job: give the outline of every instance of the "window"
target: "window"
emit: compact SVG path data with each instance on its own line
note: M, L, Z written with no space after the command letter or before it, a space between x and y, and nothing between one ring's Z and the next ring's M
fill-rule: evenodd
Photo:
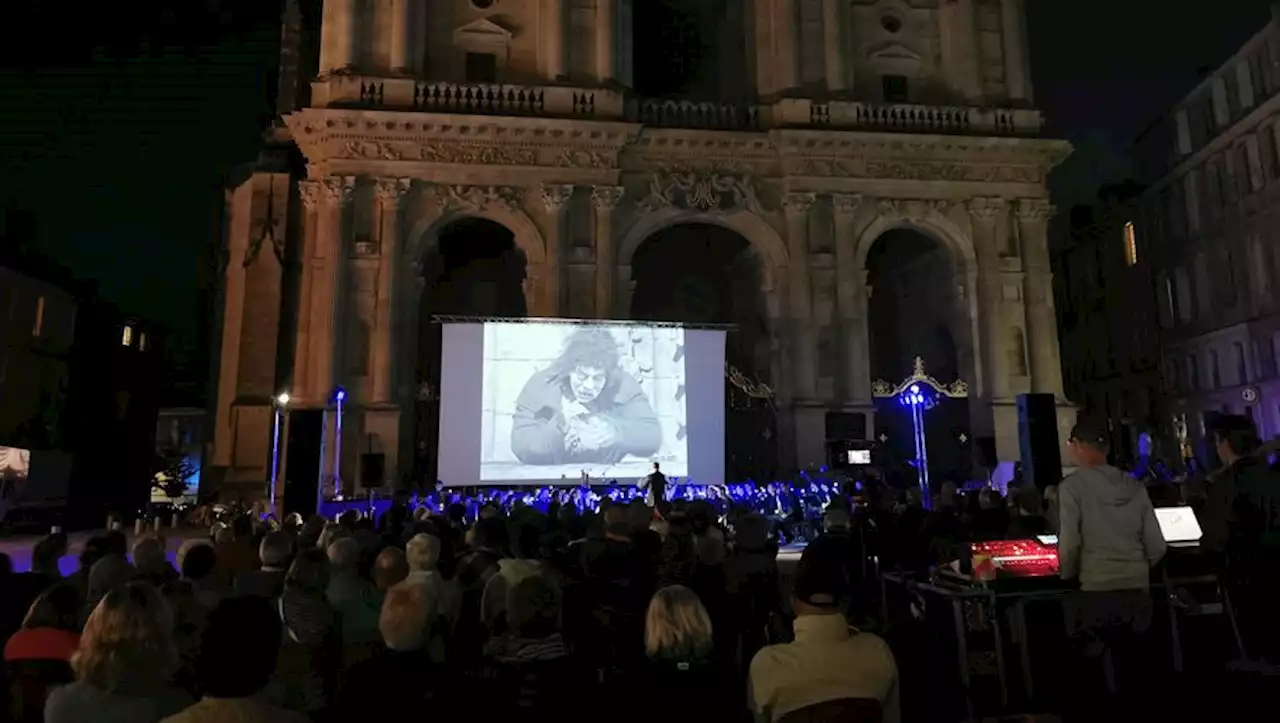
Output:
M1133 222L1126 222L1124 226L1124 252L1126 265L1133 266L1137 264L1138 258L1138 254L1135 228Z
M40 337L42 332L45 308L45 297L40 295L37 299L34 322L32 332L32 337Z
M1267 179L1273 180L1280 176L1280 161L1277 157L1277 150L1274 126L1264 126L1259 133L1260 152L1262 169Z
M909 85L907 76L897 75L886 75L881 78L882 84L883 101L891 103L904 103L909 101Z
M1217 389L1221 387L1221 381L1219 359L1216 349L1210 349L1208 355L1209 363L1210 383L1212 389Z
M497 55L490 53L475 53L467 52L465 60L465 77L468 82L477 83L497 83Z
M1248 383L1246 355L1244 345L1240 342L1233 342L1233 355L1236 368L1236 384L1241 385Z
M126 325L123 329L121 343L122 345L127 347L132 346L133 340L133 330L132 326Z

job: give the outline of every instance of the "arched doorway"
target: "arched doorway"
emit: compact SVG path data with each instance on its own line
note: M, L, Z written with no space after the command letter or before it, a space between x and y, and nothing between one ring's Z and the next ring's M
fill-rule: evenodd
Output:
M726 360L750 379L770 383L770 331L768 327L761 258L744 237L726 228L705 222L674 225L651 235L640 243L631 259L631 277L635 284L630 309L632 319L681 322L688 324L725 324L734 326L726 338ZM771 479L776 466L776 426L770 401L750 397L731 383L726 385L726 479Z
M525 255L516 244L514 233L503 225L489 219L466 217L447 223L435 234L434 243L429 243L420 262L423 286L418 313L417 350L414 367L416 396L415 471L424 480L435 480L439 425L439 402L441 343L441 325L432 321L435 316L502 317L524 317L527 313L524 285L527 268Z
M912 373L916 358L922 361L926 373L945 384L958 380L974 385L973 343L964 285L963 266L948 247L931 236L911 228L897 228L884 232L867 251L866 266L871 293L868 310L871 377L894 385ZM969 478L973 458L968 399L942 399L926 413L926 435L930 472L935 490L944 480L963 481ZM882 442L882 457L889 474L901 485L913 485L916 472L909 464L915 458L914 435L910 415L894 400L877 400L876 435Z

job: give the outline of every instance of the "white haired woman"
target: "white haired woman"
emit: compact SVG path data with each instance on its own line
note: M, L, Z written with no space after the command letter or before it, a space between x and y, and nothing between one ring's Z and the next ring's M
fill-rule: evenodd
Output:
M645 689L663 691L662 700L683 700L679 709L673 712L667 704L653 711L653 715L669 721L673 716L680 720L700 721L724 719L725 712L741 709L742 694L738 694L731 678L722 672L731 666L718 664L710 616L696 593L680 584L660 588L651 599L645 618L644 644L646 656L650 664L647 673L650 680Z

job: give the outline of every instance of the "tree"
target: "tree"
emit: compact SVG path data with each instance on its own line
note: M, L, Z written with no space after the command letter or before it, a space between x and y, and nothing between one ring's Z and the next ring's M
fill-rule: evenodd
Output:
M157 453L153 473L153 488L159 490L172 501L187 495L187 481L197 474L199 470L192 460L176 448L168 448Z

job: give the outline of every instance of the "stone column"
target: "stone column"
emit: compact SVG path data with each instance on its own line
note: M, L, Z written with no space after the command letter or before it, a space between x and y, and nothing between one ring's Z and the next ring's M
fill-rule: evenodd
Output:
M942 60L946 79L952 91L969 100L975 100L981 97L981 86L978 74L978 61L974 7L974 0L949 0L939 5L939 31Z
M867 339L865 317L862 311L866 303L859 303L859 294L865 299L865 272L857 268L854 215L861 202L861 195L833 194L834 245L837 284L836 289L837 314L842 332L841 375L845 379L843 387L847 401L865 402L870 400L870 370L864 363Z
M609 319L613 312L615 296L616 260L616 243L613 233L613 213L616 206L621 199L625 189L620 186L594 186L592 194L595 224L595 271L596 289L595 310L597 318Z
M412 40L415 34L412 24L411 9L412 0L389 0L390 8L390 18L386 28L390 35L388 46L390 70L394 73L401 74L410 73L412 64L411 59L414 52Z
M602 85L608 83L616 78L616 48L617 0L596 0L597 13L596 26L595 61L597 81Z
M309 303L324 268L317 256L323 212L323 183L318 180L303 180L298 183L299 194L303 208L303 225L304 233L300 263L299 294L292 383L290 393L297 402L309 404L314 373L311 343L311 326L314 307Z
M773 54L769 61L775 66L775 92L785 92L799 86L799 16L797 8L797 0L775 0L774 7L775 14L773 39L774 43Z
M1024 8L1022 0L1001 0L1002 34L1006 84L1010 100L1029 101L1031 97L1028 86L1024 27L1023 29Z
M998 224L1007 221L1007 207L1004 199L996 197L979 197L968 200L968 210L972 218L973 237L978 265L976 289L980 321L978 345L982 359L981 380L973 380L976 394L994 401L1010 398L1009 371L1002 341L1004 333L1001 271L998 244Z
M565 213L574 192L574 186L570 184L544 184L542 188L542 199L548 215L548 223L546 243L546 262L542 272L543 279L535 280L532 286L540 292L533 294L544 299L542 313L553 317L561 315L567 307L566 290L566 268L565 250L563 242Z
M842 24L842 17L845 11L845 4L839 0L823 0L823 22L825 62L825 75L827 90L833 93L843 92L847 88L846 71L846 55L844 51Z
M324 0L322 15L321 48L319 67L321 75L345 70L355 63L355 34L356 20L354 10L355 0Z
M813 401L816 397L816 370L815 365L816 343L814 326L808 250L809 213L816 199L814 193L788 193L784 200L784 208L787 222L789 266L789 302L791 306L793 350L791 359L794 366L795 398L800 401Z
M1047 234L1048 220L1054 209L1046 199L1018 199L1016 212L1024 264L1024 303L1026 308L1027 326L1026 332L1033 392L1054 394L1059 399L1063 398L1062 377L1056 319L1053 305L1052 280Z
M545 58L544 65L547 80L553 82L568 75L565 70L565 47L564 0L543 0L543 15L544 21L542 31Z
M314 255L308 261L315 275L312 292L302 300L311 310L309 370L314 370L314 375L308 373L310 385L309 396L315 403L324 404L338 381L337 361L341 356L339 311L344 308L342 300L347 258L345 236L344 212L354 194L355 178L350 176L324 178L321 188L324 201L317 215L317 234Z
M396 263L401 254L402 232L400 221L402 203L411 188L411 179L379 178L375 190L381 217L379 223L379 250L376 304L376 319L373 333L372 404L385 405L393 402L395 367L392 336L395 310L400 301L398 288Z

